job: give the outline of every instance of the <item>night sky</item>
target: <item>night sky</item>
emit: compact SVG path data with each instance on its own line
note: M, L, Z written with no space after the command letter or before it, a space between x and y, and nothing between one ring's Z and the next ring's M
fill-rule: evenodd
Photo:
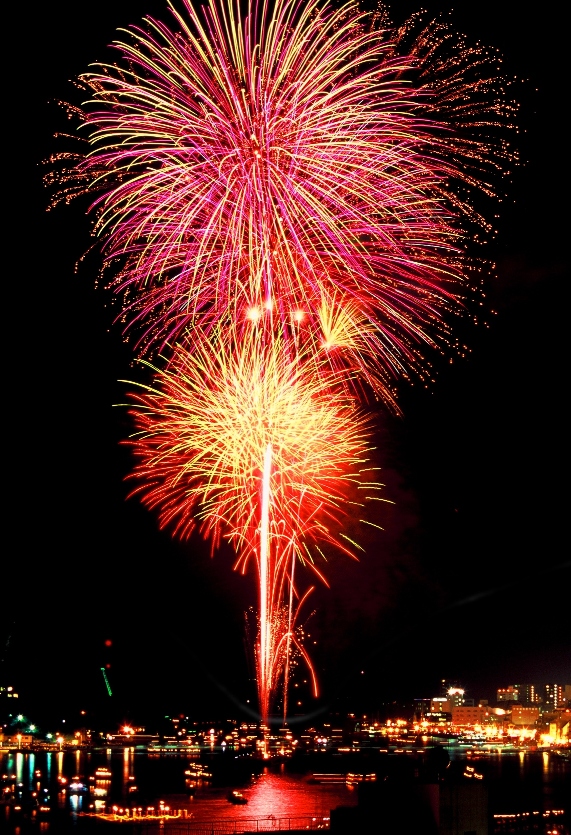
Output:
M43 160L61 147L51 135L67 126L55 102L74 98L70 80L103 56L116 28L137 22L146 12L168 19L160 1L104 0L96 4L47 4L22 8L4 34L17 45L3 70L9 111L5 132L4 288L8 295L4 308L5 444L4 551L0 590L0 685L14 684L30 714L42 721L102 706L107 698L100 668L108 663L114 715L143 720L162 711L207 716L242 716L256 701L244 630L246 608L255 603L254 579L232 573L233 553L223 549L213 557L199 538L177 544L135 500L126 501L129 451L119 443L131 432L127 414L112 405L125 401L124 379L142 379L131 348L123 343L108 293L95 286L99 259L95 249L76 270L76 263L92 244L83 201L45 213L50 196L42 184ZM563 282L567 277L564 107L562 25L556 3L542 3L532 17L518 3L485 2L463 6L451 19L471 38L502 49L506 74L522 77L519 149L526 164L517 169L497 223L498 235L485 254L498 263L496 277L486 281L488 328L464 322L459 330L472 349L467 359L436 358L436 379L430 388L401 386L402 418L378 412L376 443L385 496L395 502L378 512L385 534L360 534L367 551L359 563L333 555L325 570L331 587L317 589L307 610L307 640L323 693L318 703L309 698L301 667L295 674L302 714L322 709L373 711L386 702L435 695L441 678L459 679L473 698L493 697L496 687L519 681L571 683L570 564L564 526L567 511L563 396L565 391ZM391 14L399 22L418 6L394 2ZM432 12L449 11L445 3L422 3Z

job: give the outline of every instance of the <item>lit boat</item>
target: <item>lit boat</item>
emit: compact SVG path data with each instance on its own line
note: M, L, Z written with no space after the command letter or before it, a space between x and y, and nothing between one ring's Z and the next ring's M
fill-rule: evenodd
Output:
M212 774L208 767L199 763L190 763L188 768L185 772L185 777L188 779L194 779L201 778L204 780L212 780Z
M227 797L228 801L234 804L242 805L248 803L247 799L241 792L237 791L231 791Z

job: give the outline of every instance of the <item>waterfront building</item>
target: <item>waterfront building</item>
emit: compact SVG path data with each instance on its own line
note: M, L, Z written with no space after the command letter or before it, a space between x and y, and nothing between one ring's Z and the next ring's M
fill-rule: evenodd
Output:
M571 711L567 710L558 710L555 720L549 723L549 730L548 737L551 744L562 745L569 745L571 726Z
M487 707L477 706L460 705L452 707L452 723L455 725L483 725L489 715L489 711Z
M429 711L425 717L426 721L433 725L442 725L450 723L452 719L452 715L450 712L436 711Z
M511 715L511 722L515 725L522 725L528 727L535 724L540 715L539 707L520 705L513 705Z
M446 696L435 696L430 701L430 714L439 713L447 713L451 714L452 710L452 701Z
M31 748L34 742L34 738L32 734L16 733L18 734L4 735L2 743L4 747L18 749L27 749Z

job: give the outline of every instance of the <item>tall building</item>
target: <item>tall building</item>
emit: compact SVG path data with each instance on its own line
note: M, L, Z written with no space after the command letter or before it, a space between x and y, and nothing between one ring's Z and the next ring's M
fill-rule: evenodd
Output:
M561 706L564 701L564 686L556 684L546 684L544 692L544 706L547 708L556 709Z
M534 684L518 684L513 686L518 690L520 703L525 706L530 706L538 703L539 697Z
M414 699L414 705L413 714L415 722L420 722L424 720L427 713L431 712L431 700L424 698L422 699Z
M430 714L439 713L443 713L452 714L452 703L447 696L434 696L430 701Z
M454 708L466 706L474 706L474 699L465 699L465 690L459 685L457 681L452 681L445 679L441 679L441 695L432 697L430 701L430 713L435 714L439 713L452 715Z
M497 690L497 703L506 702L520 702L520 696L518 686L513 686L513 685L506 688L502 688Z
M453 708L454 707L462 707L465 703L465 691L463 688L456 686L451 686L447 692L447 696Z
M458 680L442 679L441 682L441 696L447 696L451 689L461 689L461 686Z

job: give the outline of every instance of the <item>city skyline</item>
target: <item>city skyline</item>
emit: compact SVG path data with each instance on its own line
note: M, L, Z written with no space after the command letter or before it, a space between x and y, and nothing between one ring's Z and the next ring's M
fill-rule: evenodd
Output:
M380 702L366 713L355 710L329 711L325 708L310 715L292 712L287 724L294 728L304 727L338 717L369 719L383 725L397 719L416 724L427 718L431 724L482 724L484 713L493 721L510 724L513 715L515 724L542 725L558 715L563 723L568 723L571 706L571 682L540 682L497 687L494 692L467 691L461 683L441 680L439 689L435 687L430 696L427 691L420 697L413 691L401 701ZM59 728L58 733L74 734L77 727L93 726L117 734L134 732L132 727L146 725L137 732L157 734L167 718L176 723L189 711L184 699L173 705L169 716L161 709L154 712L138 708L122 712L125 705L113 697L104 668L101 668L110 698L86 699L72 709L57 709L47 712L42 696L29 692L19 692L13 685L0 683L0 729L5 739L18 733L29 734L29 744L53 738L53 728ZM184 718L197 726L202 723L228 721L262 727L244 706L235 705L235 712L217 716L206 709ZM283 723L283 716L274 712L271 716L271 725L274 730Z

